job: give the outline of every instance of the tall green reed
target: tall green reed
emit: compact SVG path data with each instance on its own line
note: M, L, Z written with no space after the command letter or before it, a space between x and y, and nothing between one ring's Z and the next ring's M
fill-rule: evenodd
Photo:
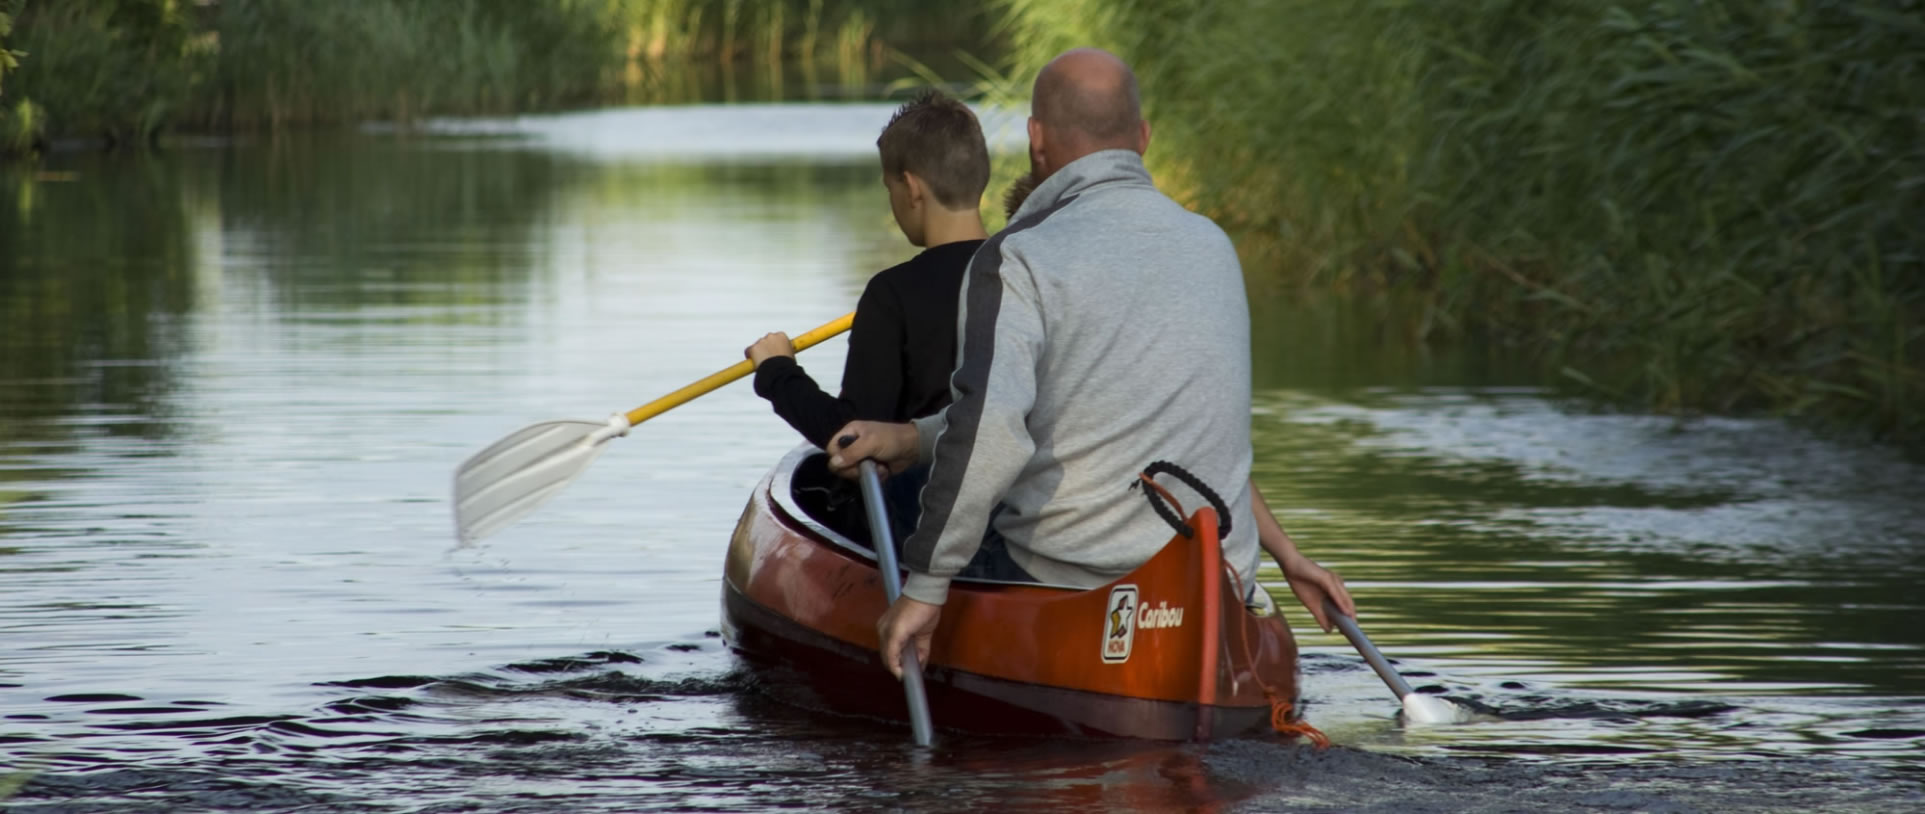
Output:
M2 136L30 119L57 136L104 137L114 143L145 141L169 125L216 130L274 129L377 118L407 120L423 115L508 112L619 100L648 101L686 97L676 77L757 62L779 81L783 62L823 63L841 81L865 82L883 58L882 37L901 47L926 39L972 44L989 23L970 3L918 4L900 0L438 0L432 3L403 0L217 0L0 0L16 13L8 47L28 52L16 72L0 67L0 109Z
M1275 0L1213 3L1006 0L1020 74L1071 44L1111 47L1136 65L1156 134L1150 155L1160 177L1234 233L1257 277L1273 285L1362 291L1417 300L1405 330L1414 337L1495 336L1600 389L1675 411L1765 409L1834 419L1912 441L1925 440L1925 267L1925 76L1925 17L1917 0L1646 1L1602 5L1574 0Z
M23 100L13 105L12 111L0 106L0 153L29 149L40 137L39 117L35 107L28 101ZM5 99L6 75L18 69L20 58L26 54L7 46L13 27L13 17L20 0L14 0L0 9L0 99Z
M5 129L17 143L31 130L76 135L119 143L144 141L180 112L207 68L211 42L197 34L183 4L170 0L12 0L14 29L8 47L23 52L0 92L0 110L6 111ZM0 143L0 151L21 145Z

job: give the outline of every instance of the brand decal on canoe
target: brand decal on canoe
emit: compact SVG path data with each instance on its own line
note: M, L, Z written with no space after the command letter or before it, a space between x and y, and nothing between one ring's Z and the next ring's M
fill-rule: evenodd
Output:
M1102 660L1106 663L1121 663L1127 661L1132 649L1139 607L1137 587L1131 583L1112 587L1107 600L1101 652Z
M1152 608L1145 604L1140 607L1136 624L1137 628L1149 629L1181 627L1184 611L1183 607L1169 608L1165 602L1158 602L1156 607Z

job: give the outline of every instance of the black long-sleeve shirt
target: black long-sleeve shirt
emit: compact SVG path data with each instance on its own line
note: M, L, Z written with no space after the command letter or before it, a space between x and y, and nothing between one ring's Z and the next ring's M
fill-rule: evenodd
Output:
M773 403L774 411L812 443L824 448L834 433L853 420L905 421L935 413L950 401L949 379L956 360L957 316L961 279L981 240L969 240L930 247L909 260L872 276L859 300L849 340L840 397L829 396L791 357L771 357L757 368L753 385L757 394Z

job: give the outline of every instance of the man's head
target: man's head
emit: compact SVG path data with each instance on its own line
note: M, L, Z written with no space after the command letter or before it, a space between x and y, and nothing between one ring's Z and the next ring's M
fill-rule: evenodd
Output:
M984 135L976 118L966 105L937 91L928 91L899 107L877 140L884 180L897 223L913 245L925 245L924 225L930 214L975 214L991 171Z
M1132 71L1122 60L1109 52L1093 48L1079 48L1062 53L1041 70L1034 84L1028 130L1033 179L1039 182L1078 158L1106 149L1130 149L1140 154L1147 150L1151 130L1142 116L1136 80Z

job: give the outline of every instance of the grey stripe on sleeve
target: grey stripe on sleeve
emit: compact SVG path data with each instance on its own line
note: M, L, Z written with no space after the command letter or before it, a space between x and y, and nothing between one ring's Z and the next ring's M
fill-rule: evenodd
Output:
M930 479L921 490L921 514L917 528L904 543L903 564L914 571L929 573L938 545L961 491L980 426L994 356L996 323L1002 298L1002 245L1008 236L1034 227L1075 200L1074 195L1009 225L977 250L968 273L968 287L963 293L967 313L961 343L961 364L951 376L952 403L945 411L945 427L936 440L936 454L931 463ZM986 529L972 531L979 537Z

